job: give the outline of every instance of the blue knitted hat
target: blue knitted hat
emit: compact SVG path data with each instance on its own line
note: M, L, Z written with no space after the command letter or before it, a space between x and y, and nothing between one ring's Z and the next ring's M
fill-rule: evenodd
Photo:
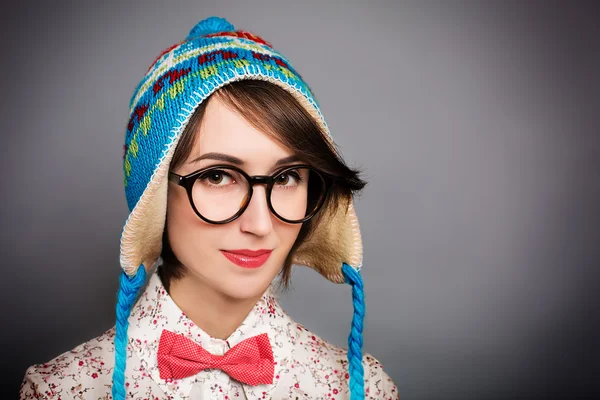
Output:
M115 345L115 367L113 373L113 398L125 399L124 378L127 347L127 319L139 293L144 285L147 272L151 270L159 259L162 248L162 237L166 218L169 165L181 135L195 109L217 89L234 81L250 79L266 80L288 91L303 106L319 125L325 138L333 143L327 124L309 87L286 58L275 50L270 43L246 31L238 30L223 18L211 17L199 22L184 40L163 51L152 64L134 91L130 104L130 115L126 130L123 162L125 191L130 212L121 234L120 263L123 269L118 297ZM326 214L309 239L302 244L294 254L293 263L313 268L332 282L352 284L354 311L348 353L352 399L365 397L362 362L362 326L364 314L364 303L362 281L359 273L362 263L362 244L358 221L351 201L349 207L338 207L336 211L320 210Z

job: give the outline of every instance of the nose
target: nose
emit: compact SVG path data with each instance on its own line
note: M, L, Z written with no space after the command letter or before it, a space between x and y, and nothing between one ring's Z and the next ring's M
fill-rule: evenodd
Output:
M240 222L240 229L244 232L251 233L258 236L265 236L270 233L273 228L272 219L275 216L271 214L267 201L265 185L256 185L254 188L252 197L248 206L244 212L239 218Z

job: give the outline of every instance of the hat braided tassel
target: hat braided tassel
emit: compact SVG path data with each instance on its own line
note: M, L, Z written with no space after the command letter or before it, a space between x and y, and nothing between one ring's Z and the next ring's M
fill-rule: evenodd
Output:
M362 362L362 352L363 338L362 336L365 311L364 288L362 279L359 272L344 262L342 268L344 275L345 281L352 286L352 292L354 313L352 320L351 331L348 340L348 349L349 373L350 377L349 382L351 400L364 399L364 370Z
M115 363L112 380L113 381L112 390L113 399L118 400L123 400L126 398L125 385L125 374L127 354L128 332L128 319L138 293L145 282L146 276L146 271L143 263L138 269L135 276L130 277L123 271L120 276L120 287L117 298L116 317L116 332L114 340L115 354Z

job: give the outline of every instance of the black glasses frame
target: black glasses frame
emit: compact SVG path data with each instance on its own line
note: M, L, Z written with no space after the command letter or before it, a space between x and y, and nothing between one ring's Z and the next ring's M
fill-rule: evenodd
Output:
M207 223L216 224L225 224L231 222L241 216L250 203L253 193L253 186L259 184L266 184L266 194L268 206L271 212L279 219L287 223L302 223L307 221L314 217L321 208L329 194L331 180L329 175L308 165L302 164L283 167L275 172L271 175L259 175L251 176L241 169L235 166L227 164L221 164L204 168L184 176L169 171L168 180L186 189L190 205L198 216ZM213 221L206 218L198 211L194 203L192 191L196 179L201 175L212 169L222 169L225 168L235 170L245 177L249 184L247 199L245 203L235 215L223 221ZM323 194L314 211L300 220L289 220L279 215L274 209L271 200L271 193L277 177L282 174L290 170L298 169L299 168L306 168L319 175L323 183Z

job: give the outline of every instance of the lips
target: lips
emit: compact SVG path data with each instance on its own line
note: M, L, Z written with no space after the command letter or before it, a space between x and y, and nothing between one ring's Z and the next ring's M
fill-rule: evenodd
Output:
M245 249L241 250L221 250L222 254L232 262L237 265L246 268L257 268L264 264L267 260L271 254L272 250L265 249L257 250L250 250Z
M243 249L239 249L241 250L222 250L224 251L235 254L242 255L250 257L256 257L262 255L266 253L270 253L272 250L267 249L253 250Z

